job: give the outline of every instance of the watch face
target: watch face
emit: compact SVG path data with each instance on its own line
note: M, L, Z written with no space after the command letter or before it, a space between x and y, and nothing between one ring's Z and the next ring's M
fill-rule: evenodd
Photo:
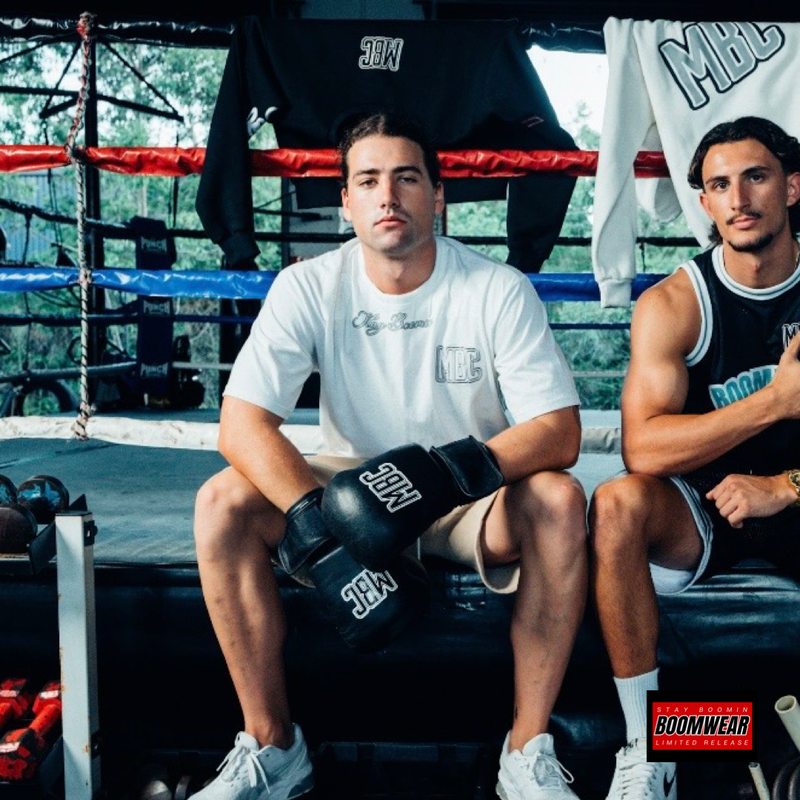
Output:
M786 474L796 493L797 493L798 497L794 504L796 506L800 506L800 470L789 470Z

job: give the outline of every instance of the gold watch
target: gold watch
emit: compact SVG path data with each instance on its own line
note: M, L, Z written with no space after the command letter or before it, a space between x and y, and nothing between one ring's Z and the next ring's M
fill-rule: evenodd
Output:
M786 470L785 474L790 484L797 495L797 498L792 505L796 507L800 506L800 470L796 469Z

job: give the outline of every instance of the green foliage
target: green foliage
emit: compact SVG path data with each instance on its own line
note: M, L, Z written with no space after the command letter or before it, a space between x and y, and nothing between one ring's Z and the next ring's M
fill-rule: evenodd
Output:
M99 103L99 137L101 146L204 146L226 56L225 51L212 49L157 48L141 45L112 44L114 50L147 78L184 118L183 123L145 115L107 103ZM199 176L178 179L121 175L101 171L102 219L123 224L136 214L165 219L171 227L200 229L194 206ZM0 337L10 345L11 353L0 357L0 374L11 375L24 369L72 366L66 354L69 343L79 334L77 328L32 326L0 326ZM46 97L4 94L0 103L0 142L32 144L58 144L65 143L74 113L74 106L43 122L38 118ZM53 264L58 243L76 260L76 228L31 218L27 249L25 245L25 217L0 209L0 225L7 235L12 255L34 263ZM46 174L0 174L0 197L75 216L75 183L72 169L58 169ZM59 43L4 63L4 83L24 87L55 86L74 46ZM98 93L166 110L168 106L135 76L113 53L101 46L97 49ZM61 291L18 295L0 294L0 313L78 316L76 293ZM178 238L176 269L219 269L221 250L204 239ZM195 361L217 362L219 346L219 326L209 323L177 323L174 334L189 334ZM132 267L136 253L133 241L105 239L104 264L110 267ZM264 178L253 181L254 205L262 205L280 197L280 179ZM111 344L134 356L136 348L135 327L109 327ZM218 314L219 301L180 299L175 302L180 313ZM262 243L258 264L262 269L275 269L281 260L278 244ZM217 405L217 372L205 371L207 405ZM264 148L276 147L271 126L264 126L250 146ZM256 230L280 231L280 217L255 215ZM61 88L77 89L80 64L77 56L67 74ZM109 291L106 297L107 306L113 309L131 301L131 296ZM22 49L25 44L0 42L0 59ZM173 192L177 190L177 204L173 209Z
M112 47L149 80L184 117L183 123L152 117L103 102L99 109L99 137L102 146L204 146L226 55L225 51L116 44ZM135 214L165 219L171 227L200 229L194 206L199 178L130 177L101 171L102 219L123 224ZM60 367L70 364L66 350L77 328L31 326L0 328L0 337L11 346L12 353L0 357L0 374L10 374L28 367ZM0 103L0 142L58 144L66 141L75 106L43 121L39 116L45 97L4 94ZM556 331L556 336L575 371L625 371L629 342L628 331ZM63 169L46 174L0 174L0 196L70 215L76 214L73 170ZM5 84L23 86L55 86L74 45L57 43L3 64ZM163 109L168 107L116 57L101 46L97 57L99 93ZM447 227L449 235L505 235L506 201L456 204L447 208ZM26 259L46 264L54 262L57 244L76 258L76 228L31 218ZM0 295L0 313L27 313L77 316L77 297L71 290L20 295ZM595 181L578 178L561 236L590 238ZM596 303L549 303L551 322L628 322L629 309L601 310ZM178 269L219 269L220 249L204 239L178 238ZM189 334L195 362L217 362L220 326L212 323L180 324L174 332ZM617 408L621 382L620 378L578 378L579 393L586 408ZM586 272L590 270L589 246L556 246L544 270L554 272ZM640 271L669 272L688 255L687 249L648 247L639 252ZM253 181L254 205L279 210L281 180L260 178ZM0 209L0 225L7 234L16 258L21 257L25 235L25 218ZM110 239L104 245L106 266L131 267L134 261L134 242ZM640 213L639 223L641 236L689 235L682 218L665 227ZM573 126L580 148L596 150L600 135L587 125L588 110L579 107ZM137 340L134 326L109 328L111 344L133 356ZM219 301L179 299L176 303L178 313L217 314ZM258 263L261 269L277 269L280 264L280 246L262 243ZM276 147L272 127L265 124L250 143L253 148ZM206 405L216 405L217 373L205 370ZM256 230L280 231L280 216L255 215ZM80 61L75 58L61 88L77 89ZM107 306L114 308L130 301L131 296L107 292ZM508 255L504 245L477 248L500 260ZM0 58L22 49L26 45L0 42Z

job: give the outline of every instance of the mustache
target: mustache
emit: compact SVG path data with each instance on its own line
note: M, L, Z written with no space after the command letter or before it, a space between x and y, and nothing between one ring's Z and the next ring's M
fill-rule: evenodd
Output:
M730 225L740 220L745 219L759 219L763 216L760 212L752 211L745 214L737 214L731 217L726 220L726 224Z

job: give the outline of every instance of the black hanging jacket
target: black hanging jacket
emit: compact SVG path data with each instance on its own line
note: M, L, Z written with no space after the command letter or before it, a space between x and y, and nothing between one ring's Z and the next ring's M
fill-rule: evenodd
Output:
M212 121L196 208L208 235L223 248L231 266L252 258L259 252L254 239L248 139L266 120L274 125L280 148L334 148L342 124L366 112L392 109L414 120L429 132L437 149L576 149L571 136L560 128L548 98L528 56L516 22L466 22L279 20L251 16L241 20L234 33ZM575 179L564 175L535 175L511 180L508 195L509 263L536 272L549 254L562 225ZM459 179L446 182L446 197L450 202L504 198L508 181L504 179ZM300 208L339 205L339 188L335 180L301 179L295 182Z

